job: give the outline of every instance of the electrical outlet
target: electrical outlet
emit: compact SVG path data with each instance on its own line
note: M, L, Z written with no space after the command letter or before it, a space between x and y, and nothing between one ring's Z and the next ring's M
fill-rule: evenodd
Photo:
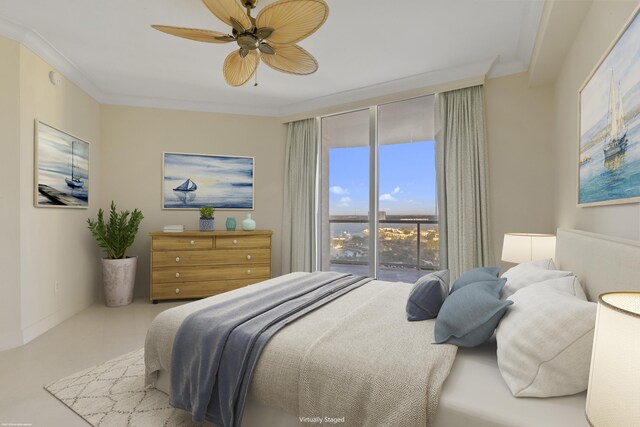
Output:
M54 283L54 289L55 293L58 293L60 288L60 284L58 280L57 279Z

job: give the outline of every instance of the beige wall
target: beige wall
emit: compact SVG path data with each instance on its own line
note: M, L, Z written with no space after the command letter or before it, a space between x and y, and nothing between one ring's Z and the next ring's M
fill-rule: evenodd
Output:
M0 301L0 350L16 346L22 343L20 307L20 237L19 233L20 213L20 187L6 184L18 182L20 159L20 138L19 115L20 96L19 91L19 72L20 44L0 37L0 97L0 145L2 152L0 159L0 182L4 183L0 195L0 287L2 294Z
M128 253L139 257L136 291L137 296L149 296L149 232L162 229L166 224L183 224L189 229L197 229L199 216L197 210L181 211L161 210L161 165L163 152L176 152L246 156L255 157L255 212L217 210L215 214L215 229L223 229L226 218L231 216L236 218L238 226L247 213L251 213L259 229L273 229L273 275L279 275L281 263L281 227L283 198L285 126L279 120L272 118L115 106L102 106L102 143L105 148L101 156L101 181L102 191L101 206L106 208L113 199L121 209L141 209L145 217L136 241Z
M562 67L555 86L555 101L556 121L553 156L555 160L556 182L556 221L558 226L568 227L634 239L640 239L640 209L638 204L630 204L595 207L576 207L578 142L578 91L586 79L615 38L637 5L638 1L604 1L593 3L585 19L573 45Z
M97 250L86 229L85 218L96 213L93 205L88 209L34 208L34 122L36 118L55 127L76 135L91 142L91 180L99 182L100 123L99 104L77 87L63 78L62 85L55 87L49 82L48 75L52 68L27 48L0 36L0 56L2 60L0 72L0 136L4 155L0 158L0 177L4 183L0 201L0 249L2 286L3 296L0 300L0 349L6 349L29 341L94 302L98 292ZM98 185L91 186L90 199L93 203L100 197Z
M514 75L488 80L486 84L486 99L488 134L490 221L496 263L499 264L504 232L522 232L555 233L554 211L553 207L555 180L553 169L552 147L553 125L553 87L528 87L528 74L522 73Z
M60 86L52 86L48 77L51 67L27 48L21 46L20 51L20 231L21 251L20 255L22 327L26 342L88 306L95 300L98 291L96 246L86 227L86 218L95 215L100 196L98 183L100 179L100 105L84 92L64 78ZM36 119L90 142L90 209L35 208L33 204L34 184L34 121ZM55 281L59 282L59 291L55 291Z

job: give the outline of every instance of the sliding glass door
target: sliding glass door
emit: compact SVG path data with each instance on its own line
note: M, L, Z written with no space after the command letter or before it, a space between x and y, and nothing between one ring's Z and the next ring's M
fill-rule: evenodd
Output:
M412 282L427 271L437 268L439 259L439 249L437 245L437 235L438 229L435 160L435 144L433 133L433 96L428 96L378 106L378 198L379 202L378 225L378 261L377 278L383 280Z
M322 119L321 182L321 251L320 249L322 270L350 272L369 276L374 270L369 235L371 228L369 224L370 176L369 109L365 109Z
M415 281L418 276L439 267L437 203L435 175L435 143L433 139L433 97L429 96L378 106L343 114L322 118L321 201L319 244L320 264L323 270L341 271L366 275L392 281Z

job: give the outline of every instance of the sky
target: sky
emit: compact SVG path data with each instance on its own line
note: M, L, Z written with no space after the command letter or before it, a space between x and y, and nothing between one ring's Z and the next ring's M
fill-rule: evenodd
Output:
M75 167L75 174L83 178L88 178L89 156L89 144L74 137L42 123L38 123L38 169L45 170L70 176L72 163L72 143L73 145L73 164Z
M410 143L381 145L379 149L379 209L390 215L398 215L435 214L436 194L434 140ZM330 215L364 215L368 214L369 196L369 147L354 147L352 148L331 148L329 155L329 181Z

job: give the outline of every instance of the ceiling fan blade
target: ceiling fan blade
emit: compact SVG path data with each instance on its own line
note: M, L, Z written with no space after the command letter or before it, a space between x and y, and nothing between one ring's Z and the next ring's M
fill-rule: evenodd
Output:
M230 41L234 41L234 39L227 40L228 35L221 32L207 30L159 25L152 25L151 27L157 30L174 36L197 41L211 43L226 43Z
M272 55L276 53L275 52L273 48L268 44L263 42L263 43L260 44L258 48L262 54Z
M223 69L224 76L227 83L232 86L240 86L247 82L252 77L256 70L259 62L259 54L254 50L248 53L244 58L240 56L240 51L235 51L228 55L224 62Z
M237 2L236 0L202 0L208 9L217 17L228 25L233 27L231 19L232 17L245 28L251 28L252 24L249 18Z
M289 46L272 46L276 54L268 55L261 55L261 60L270 67L278 71L292 74L303 75L313 74L318 68L318 64L315 58L304 49L297 45L291 45Z
M268 37L269 43L283 45L297 43L315 32L327 20L329 9L327 3L323 0L280 0L276 2L268 5L262 9L256 18L256 24L258 28L268 27L273 29L273 33Z

